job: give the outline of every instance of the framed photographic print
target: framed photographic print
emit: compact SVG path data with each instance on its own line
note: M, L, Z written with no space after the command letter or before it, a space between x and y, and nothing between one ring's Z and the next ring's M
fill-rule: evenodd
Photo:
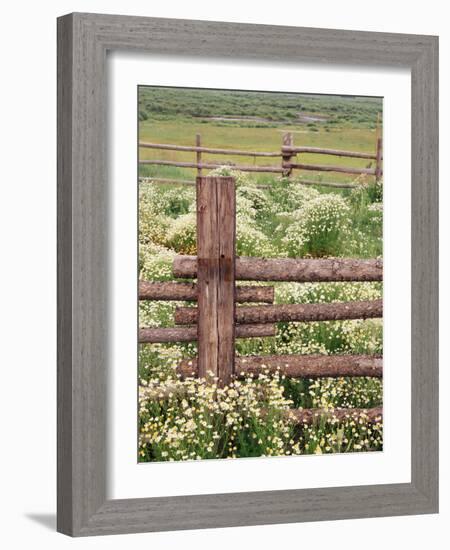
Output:
M58 531L74 536L294 522L438 512L437 218L438 110L437 37L86 14L71 14L58 19Z

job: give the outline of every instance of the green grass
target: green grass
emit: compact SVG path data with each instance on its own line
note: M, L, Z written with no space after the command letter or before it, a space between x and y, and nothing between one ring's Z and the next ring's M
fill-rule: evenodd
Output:
M201 133L202 146L256 151L280 151L283 133L290 132L294 135L294 145L310 146L369 152L375 152L377 118L382 109L381 99L375 98L352 98L336 96L301 96L297 94L279 94L194 90L144 87L140 89L140 111L146 113L139 126L140 141L194 146L196 133ZM253 165L280 164L280 158L256 158L240 156L202 154L202 161L206 163L216 162ZM354 167L366 167L370 161L313 154L301 154L301 162L316 164L331 164ZM189 152L152 150L140 148L140 160L150 159L195 162L195 153ZM345 174L307 171L295 171L299 175L320 181L349 181L353 177ZM212 120L207 116L256 116L271 120L255 126L254 122L247 120L226 123ZM167 167L149 167L143 166L140 174L167 177ZM195 169L179 169L172 174L189 179L195 176ZM306 115L328 117L322 122L301 122L298 117Z
M246 128L231 126L225 129L214 124L200 125L195 120L163 120L145 121L140 124L140 141L147 142L165 143L179 145L195 145L195 133L201 133L202 146L253 151L280 152L283 134L287 131L294 133L294 145L330 148L374 153L376 137L375 130L364 128L334 129L328 132L322 129L315 133L298 126L273 128ZM231 155L215 155L202 153L202 163L233 163L239 165L281 165L280 157L257 158ZM370 164L368 160L313 154L303 154L296 157L301 162L315 164L327 164L363 168ZM140 148L140 160L153 159L186 162L196 162L196 156L194 152L168 151ZM173 176L192 180L196 173L195 169L155 166L143 165L139 171L142 176L168 177L168 170L174 169ZM301 171L296 170L295 175L301 175L307 179L316 179L320 181L332 181L341 182L350 181L355 177L344 174L323 172ZM265 178L258 175L257 177L261 182Z
M139 90L139 115L141 122L151 119L161 119L187 117L198 119L200 123L210 122L212 117L221 118L220 124L260 127L265 125L302 123L306 127L330 126L375 127L381 104L381 98L366 97L318 95L308 94L234 91L185 88L142 87Z

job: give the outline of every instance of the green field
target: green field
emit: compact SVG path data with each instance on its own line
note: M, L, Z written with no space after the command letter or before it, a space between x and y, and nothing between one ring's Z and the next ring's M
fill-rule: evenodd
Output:
M141 120L139 126L140 141L186 145L195 145L195 135L200 133L203 146L254 151L280 151L283 133L292 132L295 145L340 149L373 153L376 148L376 130L378 117L382 110L381 100L376 98L348 98L319 96L299 99L291 94L238 93L238 100L233 96L236 92L179 91L162 88L142 88L140 103ZM301 161L308 163L366 167L370 161L350 158L307 154L301 154ZM189 162L195 162L195 152L162 151L141 148L140 160L153 159ZM142 166L140 172L142 176L193 178L195 170L174 167ZM203 154L202 159L206 163L222 161L240 164L280 164L280 159L214 155ZM352 176L322 172L296 171L296 175L302 175L307 178L328 181L350 181ZM224 117L236 118L245 116L257 116L268 121L246 119L222 121L213 120L209 117L219 118ZM324 117L318 122L306 122L302 117ZM246 111L248 104L257 106ZM257 179L267 179L263 174ZM281 101L283 108L276 107ZM208 115L201 116L202 111Z
M318 95L291 93L235 91L187 88L139 87L139 118L141 122L174 118L196 118L202 122L209 117L229 117L235 119L239 117L247 118L248 122L240 121L235 124L259 127L264 124L296 124L299 118L310 117L303 122L311 126L312 119L328 128L332 126L355 128L375 128L381 108L381 98L331 95Z
M275 375L239 380L222 389L195 379L181 380L175 371L180 359L196 356L196 344L146 344L140 346L139 359L140 396L140 461L179 460L382 450L382 423L369 424L363 417L339 422L321 418L311 426L294 426L284 415L289 408L373 407L382 404L382 381L374 378L328 378L294 380ZM380 99L182 90L154 88L140 88L140 141L193 145L197 133L201 133L203 146L268 151L279 150L283 131L293 132L296 144L373 152L375 145L375 130L382 106ZM283 257L345 257L370 258L382 256L382 184L368 177L356 179L356 188L334 190L326 187L301 185L302 174L296 173L289 179L267 174L258 176L222 167L212 173L235 176L237 204L237 254L244 256ZM172 262L175 254L196 254L195 188L188 186L145 182L139 185L139 279L154 281L172 280ZM277 337L237 340L237 355L292 354L382 354L382 323L379 319L304 323L278 323ZM275 283L275 303L310 303L376 299L382 296L382 283ZM192 304L169 302L141 302L139 310L140 326L172 327L174 306ZM177 167L141 167L141 176L192 178L195 172ZM196 154L141 149L141 157L192 161ZM330 163L361 166L361 161L334 157ZM317 175L313 177L337 181L349 181L349 176ZM308 162L330 162L329 158L307 155ZM253 163L253 159L227 157L227 161ZM268 158L258 164L275 163L280 159ZM203 155L205 161L216 161L217 157ZM211 120L229 117L239 120ZM259 410L267 411L263 419Z

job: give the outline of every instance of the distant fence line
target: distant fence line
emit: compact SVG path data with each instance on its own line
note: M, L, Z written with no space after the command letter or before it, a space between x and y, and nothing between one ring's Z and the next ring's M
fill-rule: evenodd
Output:
M140 165L168 166L196 169L198 177L202 175L203 170L212 170L225 166L244 172L279 174L289 178L294 170L341 173L353 175L362 175L373 176L377 181L383 174L382 163L382 137L377 137L376 149L373 153L304 146L294 146L293 133L284 133L280 151L253 151L207 147L202 146L200 133L196 135L196 145L188 146L182 145L139 142L139 148L188 152L196 153L196 160L191 162L155 159L138 160ZM322 164L315 164L299 162L297 156L303 154L314 154L363 159L375 161L375 167L362 168L346 166ZM281 158L281 164L259 165L234 164L226 161L208 162L202 162L202 154L244 156L255 158ZM355 187L352 183L325 182L310 180L301 180L305 185L320 185L332 187L348 188ZM150 177L142 179L160 183L177 183L189 185L194 185L196 181L183 179Z

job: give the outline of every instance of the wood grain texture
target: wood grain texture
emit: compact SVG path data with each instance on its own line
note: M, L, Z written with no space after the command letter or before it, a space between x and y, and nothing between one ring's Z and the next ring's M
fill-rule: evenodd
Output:
M293 147L293 134L288 132L283 135L282 147L280 152L268 152L248 151L233 149L225 149L205 147L201 147L201 134L196 134L196 146L169 144L161 144L145 142L139 142L139 147L160 150L166 150L196 152L196 163L191 162L163 159L147 159L139 160L140 164L161 165L197 168L197 175L201 177L203 168L209 169L216 168L229 162L220 160L215 163L202 163L202 152L210 154L233 155L250 156L254 158L259 157L282 157L281 168L273 165L256 167L228 163L236 169L244 171L275 172L282 172L284 177L289 177L292 173L293 168L301 168L306 170L327 171L355 174L381 175L381 138L377 138L377 149L376 154L314 147ZM370 159L377 159L377 170L371 170L340 166L303 164L299 164L291 161L300 153L309 153L344 157Z
M170 178L143 177L139 177L139 183L161 183L163 184L168 183L172 183L180 185L195 186L195 182L194 180L190 180Z
M209 376L218 377L218 384L222 386L229 383L234 372L235 306L235 234L236 204L234 179L229 177L197 177L197 233L198 269L197 277L198 299L198 328L198 372L200 377L204 378Z
M74 508L76 509L75 499L80 497L75 493L77 481L72 476L72 466L74 450L72 443L72 397L73 393L72 378L72 313L73 309L72 298L72 196L72 164L78 160L72 157L72 124L73 54L73 18L69 16L58 21L58 48L57 65L58 99L57 107L58 115L57 127L58 137L57 174L58 179L57 194L58 211L57 230L57 312L58 316L57 333L57 390L58 394L57 417L58 442L57 447L57 529L68 534L74 534Z
M267 524L412 514L436 513L438 509L438 74L438 38L431 36L164 19L77 13L58 19L58 462L58 531L75 536ZM106 51L126 49L154 54L296 63L309 62L410 68L412 77L412 287L412 478L410 483L311 489L249 492L136 499L107 499L107 470L104 453L108 423L107 411L108 337L108 190L106 178L106 118L107 102Z
M378 136L377 142L376 157L375 176L377 180L379 180L382 174L382 138Z
M158 328L146 328L144 327L139 329L139 343L160 343L197 341L198 336L197 331L197 327L180 327ZM237 325L235 328L235 338L272 337L276 336L276 326L267 324L263 325L254 324L250 325Z
M282 166L270 165L238 165L234 163L229 164L233 169L245 172L272 173L282 173L285 177L289 177L294 169L317 171L336 172L350 174L356 174L375 175L375 169L357 168L332 165L322 165L298 163L292 162L284 159L291 158L286 155L283 158ZM201 171L202 169L211 170L222 167L227 162L207 163L203 163L198 161L194 162L165 160L149 159L139 160L139 164L144 165L169 166L189 168L197 168L197 171ZM197 156L201 154L197 152Z
M108 500L91 518L90 522L76 536L104 535L128 533L136 533L144 531L171 531L239 526L324 521L352 518L364 518L431 513L435 512L435 508L431 506L427 497L421 493L411 483L393 484L294 490L282 490L183 496Z
M217 190L218 229L216 236L219 242L218 299L218 333L219 337L218 384L222 386L229 384L234 374L235 342L235 311L236 307L235 284L236 227L236 202L235 179L228 177L212 178L208 177L207 182L211 181Z
M341 150L325 148L306 146L297 147L285 145L282 146L282 151L288 153L307 153L336 156L342 157L355 158L372 159L376 159L376 154L361 152Z
M412 90L412 186L411 239L412 291L411 312L412 404L411 416L412 432L412 483L423 494L427 496L433 510L438 511L439 430L438 353L439 298L438 289L439 255L438 160L439 156L438 129L439 125L438 114L438 37L429 37L428 47L424 47L411 68ZM422 446L432 451L429 455Z
M283 134L282 143L282 151L283 155L282 157L283 177L290 177L292 173L291 161L295 153L293 153L289 150L294 145L293 136L292 132L288 132ZM289 149L287 150L286 152L285 148Z
M200 149L201 149L201 136L200 134L196 134L196 152L197 150L196 157L196 161L197 165L201 165L202 163L202 153ZM197 175L198 177L202 176L202 169L198 167L197 171Z
M263 157L280 157L282 156L281 152L265 152L246 150L205 147L201 147L201 134L197 134L195 146L190 146L171 144L164 144L144 142L139 142L139 147L160 150L166 150L183 151L213 154L218 154L238 156ZM196 156L197 164L201 164L201 157ZM363 157L366 158L373 158L371 157Z
M59 78L58 201L60 231L58 237L58 304L60 325L58 343L58 412L59 457L58 462L59 489L57 529L70 534L79 533L105 501L107 492L107 478L104 460L104 450L106 446L106 386L108 367L108 233L108 191L106 177L106 71L104 46L97 40L82 18L73 15L58 21L59 69L62 73ZM95 93L90 92L95 82Z
M248 324L254 323L258 324L284 322L307 322L378 318L382 317L383 301L379 300L327 303L295 304L281 304L265 306L244 306L236 308L235 319L237 323ZM189 307L177 307L174 316L175 324L188 325L197 323L199 318L199 308Z
M261 281L310 282L365 281L381 281L383 276L383 259L365 259L340 258L317 259L272 258L236 257L236 279L241 280ZM174 257L173 268L173 276L181 278L195 278L197 274L197 260L195 256L182 255Z
M139 281L139 300L185 301L197 301L198 295L198 290L197 285L193 283L171 282L164 282ZM273 303L274 299L274 287L270 286L237 286L235 297L236 302L245 303Z
M219 255L218 217L217 204L217 185L207 185L208 179L197 178L196 186L197 220L197 231L198 271L197 275L198 301L198 351L199 377L204 378L210 374L214 377L218 377L219 347L218 316Z

